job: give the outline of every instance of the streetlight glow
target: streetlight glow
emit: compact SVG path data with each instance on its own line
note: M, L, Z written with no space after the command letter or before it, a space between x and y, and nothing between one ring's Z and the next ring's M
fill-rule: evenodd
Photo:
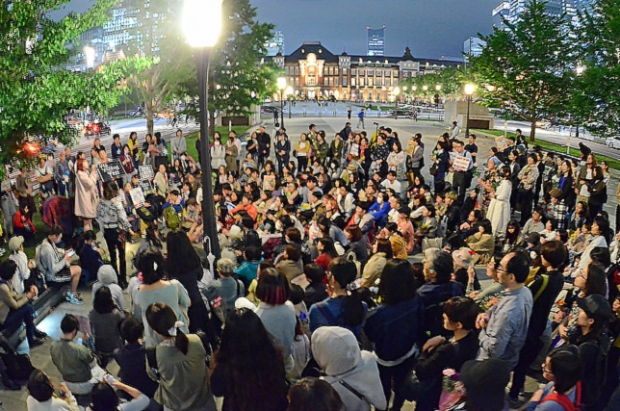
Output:
M284 77L278 77L277 81L277 85L279 90L284 90L286 87L286 78Z
M469 96L470 96L474 93L476 86L472 84L466 84L465 87L465 94Z
M184 27L184 31L190 45L196 48L209 47L213 47L219 38L222 22L222 0L185 0L182 15L182 22Z
M400 89L401 88L397 87L393 90L393 94L396 96L398 96L400 93Z
M287 88L286 86L285 95L288 95L286 96L291 95L293 94L293 90L292 87L288 86Z
M428 86L424 85L423 87L423 91L425 91L425 93L428 89Z
M435 86L436 91L440 91L442 87L441 85L436 85L436 88Z
M412 89L414 92L417 91L417 86L413 85L415 86L412 86Z
M580 76L582 75L586 68L586 67L579 63L576 68L575 70L577 75Z
M491 85L487 85L486 87L489 92L491 92L495 91L495 86Z

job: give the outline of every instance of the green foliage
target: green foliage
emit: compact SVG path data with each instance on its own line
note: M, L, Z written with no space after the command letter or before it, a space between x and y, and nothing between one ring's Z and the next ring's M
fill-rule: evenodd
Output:
M131 59L103 66L88 73L75 73L63 68L72 53L68 45L77 43L79 37L85 30L104 23L107 18L107 11L117 0L98 0L91 9L81 15L71 14L59 21L53 21L48 16L49 11L58 9L69 0L40 0L36 1L17 1L10 4L4 1L0 8L0 49L3 53L0 61L0 137L3 149L0 153L0 162L5 164L14 159L24 139L34 134L58 138L62 143L71 144L75 135L65 124L64 117L70 109L90 108L101 113L116 105L120 96L128 90L124 81L136 70L149 64L144 59Z
M550 16L545 11L546 2L535 0L531 0L521 18L516 23L506 22L506 31L495 28L492 34L480 37L487 43L480 56L472 58L470 68L479 85L477 94L483 98L488 106L508 108L521 119L532 122L530 138L534 141L535 131L535 122L553 114L564 114L570 101L574 72L574 40L569 35L566 15ZM493 86L493 91L489 91L485 86Z
M470 80L462 67L448 67L436 73L405 79L398 84L402 92L412 97L419 97L432 99L435 94L439 94L443 100L459 100L463 98L464 92L464 85ZM439 93L436 89L437 84L441 86ZM427 86L427 91L424 91L424 86ZM407 86L407 90L402 89ZM415 92L412 87L416 88Z
M591 131L604 135L620 135L620 90L618 83L620 76L620 0L596 0L591 8L579 13L578 18L578 23L575 29L577 40L581 46L578 50L577 59L583 63L583 74L576 79L574 96L571 109L578 122L582 124Z

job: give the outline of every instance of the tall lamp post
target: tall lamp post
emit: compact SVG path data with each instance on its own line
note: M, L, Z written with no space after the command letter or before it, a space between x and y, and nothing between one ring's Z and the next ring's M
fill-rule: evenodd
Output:
M213 195L211 162L209 148L208 119L208 81L209 59L211 50L217 41L220 33L222 20L222 0L185 0L182 17L184 29L187 39L191 46L197 49L197 65L199 90L200 124L201 142L200 146L201 154L202 184L203 191L202 208L204 233L205 239L208 239L210 251L205 250L216 258L220 258L220 252L215 217L215 209Z
M467 111L466 124L466 128L465 137L467 138L469 135L469 126L470 108L470 104L472 100L472 96L475 90L475 85L471 84L466 84L465 87L465 91L467 102Z
M286 94L285 92L288 102L289 110L288 114L288 118L291 119L292 109L292 100L293 90L290 86L286 88Z
M416 96L417 86L413 85L412 88L413 104L415 107L416 100Z
M438 121L441 121L441 113L439 109L440 96L439 92L440 93L442 86L439 84L435 86L436 93L435 96L435 102L438 115Z
M277 85L280 92L281 111L280 109L281 118L280 127L283 128L284 124L283 107L284 109L283 93L286 88L286 78L284 77L278 77L277 81Z
M393 91L394 100L395 106L395 112L394 110L395 115L395 119L398 119L398 96L400 93L400 89L399 87L395 87Z

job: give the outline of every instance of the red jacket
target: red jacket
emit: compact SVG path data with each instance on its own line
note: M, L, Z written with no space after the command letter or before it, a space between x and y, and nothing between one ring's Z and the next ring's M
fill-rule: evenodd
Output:
M27 224L30 227L30 231L34 234L36 231L35 227L31 220L30 220L26 218L26 222L22 221L22 215L21 210L18 210L15 214L13 218L13 226L16 228L25 229Z

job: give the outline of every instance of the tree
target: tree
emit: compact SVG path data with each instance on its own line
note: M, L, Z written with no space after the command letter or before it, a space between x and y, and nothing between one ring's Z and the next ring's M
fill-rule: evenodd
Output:
M617 85L620 78L620 0L596 0L591 9L587 9L578 13L577 25L574 29L579 46L576 61L580 64L574 90L571 111L578 124L582 124L591 131L602 135L613 136L620 134L620 90Z
M399 85L401 88L407 87L406 93L415 96L420 96L424 98L432 98L435 94L439 94L441 98L451 100L460 100L463 96L463 88L465 83L467 83L467 76L462 68L454 67L448 67L436 73L415 77L409 78L400 82ZM437 85L441 86L440 92L435 89ZM414 93L411 87L417 87ZM425 85L427 89L426 93L423 89Z
M72 53L68 45L77 43L80 35L88 29L104 23L107 18L107 10L116 2L112 0L98 0L92 8L81 15L71 14L58 21L51 20L47 13L60 7L70 0L6 1L0 7L0 48L2 55L0 62L0 140L2 144L0 162L6 164L15 159L25 139L33 135L42 135L46 137L57 137L63 144L71 144L76 136L69 128L65 120L68 110L89 107L96 112L104 113L117 104L120 96L128 90L124 80L130 76L132 72L148 63L141 59L128 59L103 66L87 73L75 73L66 69L65 65Z
M261 102L276 91L275 85L278 72L272 64L262 64L261 60L265 57L267 51L265 45L272 35L273 25L256 21L256 8L251 7L249 0L224 0L222 6L223 23L220 38L210 54L209 86L209 134L214 135L216 113L224 112L230 115L248 115L253 105ZM179 89L179 95L198 96L198 88L196 70ZM188 113L197 113L197 98L193 98L187 109Z
M471 70L481 85L478 89L478 94L485 99L484 104L491 106L509 106L515 116L531 123L530 140L535 141L536 122L555 114L564 113L569 102L574 75L572 68L574 60L573 49L574 43L568 34L567 20L565 14L558 16L546 14L546 2L535 0L531 0L517 22L505 21L506 29L502 30L495 28L492 34L480 37L487 43L480 56L471 59Z
M158 112L166 106L178 92L179 86L189 78L195 75L193 52L185 40L183 35L179 12L183 2L163 0L152 0L147 3L143 0L125 0L124 5L133 18L139 23L129 30L130 38L126 48L128 54L134 54L146 57L153 61L152 65L139 73L132 80L135 102L138 106L144 104L148 133L153 133L154 119Z

